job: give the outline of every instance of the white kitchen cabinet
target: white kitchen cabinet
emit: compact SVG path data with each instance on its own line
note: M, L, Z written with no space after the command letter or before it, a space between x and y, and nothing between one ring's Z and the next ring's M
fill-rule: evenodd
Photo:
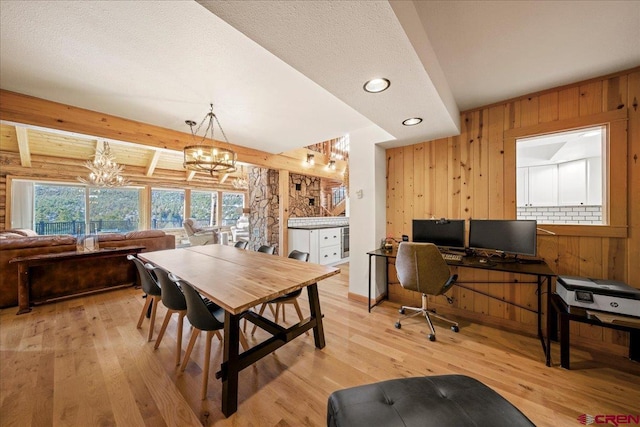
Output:
M558 202L558 174L556 165L545 165L543 166L536 166L524 168L518 168L517 173L517 200L518 206L555 206Z
M289 251L296 250L310 253L309 262L326 265L341 261L341 227L336 228L320 229L289 229Z
M558 177L559 199L558 201L560 206L575 206L587 204L587 164L586 159L577 160L558 164Z

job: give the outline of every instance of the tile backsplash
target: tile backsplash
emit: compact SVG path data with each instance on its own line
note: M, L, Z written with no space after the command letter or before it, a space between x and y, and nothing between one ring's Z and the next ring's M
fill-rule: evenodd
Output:
M338 216L340 217L310 217L288 218L288 227L305 226L349 226L349 217Z
M578 206L560 206L538 207L517 207L517 219L535 219L538 223L551 224L602 224L602 206L587 206L582 205Z

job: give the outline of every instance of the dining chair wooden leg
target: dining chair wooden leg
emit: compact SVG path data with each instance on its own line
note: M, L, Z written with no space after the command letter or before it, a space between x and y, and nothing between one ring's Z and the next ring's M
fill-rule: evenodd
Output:
M192 331L189 343L188 344L185 355L180 370L183 372L185 369L190 357L190 355L192 351L198 336L200 334L200 330L192 327Z
M137 328L140 329L144 318L146 313L148 310L152 297L148 295L145 299L145 303L144 305L138 321Z
M260 316L262 316L265 310L267 305L269 304L265 303L261 305L261 307L258 314ZM251 335L253 336L257 328L257 325L254 325L252 331L251 330Z
M245 351L249 349L249 348L245 335L242 331L240 331L239 338L240 342L242 347Z
M205 400L206 398L208 383L208 378L210 363L211 346L212 342L213 335L213 331L207 331L206 336L206 341L204 365L202 374L203 376L202 385L201 400Z
M159 300L160 299L154 296L153 296L151 301L152 307L152 311L151 315L150 322L148 337L148 341L151 341L152 339L154 327L157 308Z
M165 314L164 320L154 346L154 349L158 349L163 337L169 322L172 315L175 311L170 309L167 309L166 316Z
M186 310L177 311L179 316L178 319L177 340L176 349L177 347L176 354L176 366L180 364L181 352L183 329L184 318L186 314Z

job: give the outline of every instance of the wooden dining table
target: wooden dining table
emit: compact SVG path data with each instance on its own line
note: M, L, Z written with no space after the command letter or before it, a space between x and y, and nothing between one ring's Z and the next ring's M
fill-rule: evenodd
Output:
M338 268L321 265L222 245L205 245L185 248L142 253L138 255L140 259L172 273L193 286L202 294L225 310L223 362L215 377L222 380L222 412L227 417L236 412L238 403L238 378L239 372L312 328L316 348L324 349L325 341L317 282L340 273ZM251 308L304 287L308 293L310 316L290 327L281 326L258 314ZM239 353L240 321L243 317L269 333L269 338L243 352Z

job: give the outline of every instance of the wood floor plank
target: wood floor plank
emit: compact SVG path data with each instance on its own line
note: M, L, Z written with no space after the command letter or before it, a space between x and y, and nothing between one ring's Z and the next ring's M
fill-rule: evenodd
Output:
M348 300L348 265L342 265L342 274L319 283L327 346L322 351L315 348L312 336L303 335L240 373L238 412L226 419L220 411L221 383L214 376L222 359L221 343L214 338L207 400L200 400L204 341L199 339L184 373L175 364L176 316L172 319L160 347L154 351L154 341L147 343L148 319L137 329L137 319L144 303L140 289L123 289L35 307L31 313L16 317L14 308L0 310L0 426L174 426L326 426L326 406L329 393L339 389L394 378L428 375L465 374L482 381L516 406L538 426L576 425L580 414L637 414L640 400L640 365L622 357L587 348L571 347L572 371L559 368L559 346L555 342L552 348L553 367L546 367L539 340L533 336L500 329L459 317L460 333L454 333L443 323L436 321L437 341L431 343L426 336L430 330L421 317L405 321L399 330L393 326L398 317L397 305L385 301L369 313L363 304ZM259 329L254 336L248 336L249 345L255 345L267 336ZM304 292L300 304L304 314L308 314L308 303ZM183 356L189 334L189 324L185 319ZM166 311L160 305L157 316L157 330ZM290 309L286 320L290 324L298 317Z

